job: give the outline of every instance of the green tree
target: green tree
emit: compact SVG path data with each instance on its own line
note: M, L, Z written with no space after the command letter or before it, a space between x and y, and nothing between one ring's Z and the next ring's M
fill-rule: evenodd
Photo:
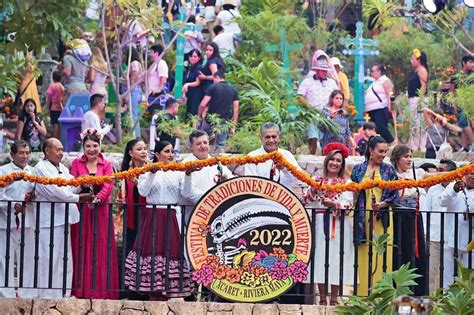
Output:
M13 0L3 0L3 10L12 14L10 18L5 20L2 27L10 33L16 32L14 41L4 45L9 52L14 49L23 50L28 46L28 50L34 50L38 52L43 46L55 46L55 43L60 39L64 41L72 37L78 25L81 25L82 15L87 4L87 0L39 0L35 1Z
M473 44L474 40L473 34L463 25L469 18L469 11L467 7L459 6L443 10L438 15L429 15L428 19L437 29L441 33L453 39L455 45L462 49L466 54L474 54Z
M405 32L398 30L388 30L383 32L375 38L380 41L379 51L380 49L380 62L387 66L390 77L394 83L396 93L403 93L406 89L407 77L413 70L410 63L410 59L414 48L417 48L426 53L428 58L429 72L429 79L431 83L428 87L429 90L436 89L439 82L442 78L446 68L454 62L454 57L456 54L456 49L451 38L446 37L441 34L427 33L414 27Z
M363 15L366 17L371 17L374 29L384 30L400 25L400 17L394 17L394 11L401 8L395 1L373 0L367 0L363 2Z

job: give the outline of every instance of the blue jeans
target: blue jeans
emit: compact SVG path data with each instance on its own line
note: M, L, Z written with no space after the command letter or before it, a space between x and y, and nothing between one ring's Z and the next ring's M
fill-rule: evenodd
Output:
M131 93L132 112L132 116L133 120L132 125L132 127L136 120L137 122L133 131L135 139L136 138L141 137L141 132L139 120L139 109L142 101L142 97L143 93L141 89L142 88L138 86L133 89Z
M220 134L215 134L215 148L219 149L220 148L224 148L225 144L225 142L227 139L227 133L218 133ZM212 126L209 122L204 119L202 122L201 126L199 129L205 132L210 136L212 135Z

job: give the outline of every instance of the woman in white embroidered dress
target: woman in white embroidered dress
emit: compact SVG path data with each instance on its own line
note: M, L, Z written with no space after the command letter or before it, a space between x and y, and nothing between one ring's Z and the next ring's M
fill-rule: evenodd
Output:
M348 215L353 206L353 193L348 191L341 194L329 191L316 190L315 188L309 188L305 195L305 200L309 202L314 201L314 206L320 210L316 215L315 230L315 251L314 255L315 273L315 283L317 283L320 296L320 305L327 305L327 293L331 291L330 305L338 305L337 299L340 288L340 267L342 259L343 271L343 275L342 284L346 285L353 284L354 278L353 268L354 260L354 249L351 219ZM326 156L324 163L324 175L321 179L317 177L314 179L328 185L343 184L349 180L344 176L345 168L345 160L348 156L349 152L347 147L337 142L327 144L322 153ZM343 228L345 234L341 240L341 219L345 215ZM326 267L326 240L329 244L328 262ZM340 250L341 242L343 242L344 253L343 257L340 257ZM330 285L330 289L325 287L326 281L326 268L328 273L328 285Z
M182 297L190 295L192 291L192 286L190 269L181 251L180 234L176 217L176 206L173 206L171 212L167 213L167 205L180 204L182 199L181 192L181 184L185 173L177 171L159 171L154 164L149 172L139 177L138 188L140 195L146 197L148 206L143 216L142 227L133 247L127 257L126 262L125 284L129 289L152 294L153 299L165 300L171 297ZM155 157L154 162L160 162L167 164L173 160L173 148L170 142L160 141L155 144ZM180 263L183 264L183 286L180 290ZM169 237L169 261L166 260L166 237ZM167 267L169 279L169 289L165 288ZM137 274L140 282L136 284ZM156 238L153 240L153 233Z

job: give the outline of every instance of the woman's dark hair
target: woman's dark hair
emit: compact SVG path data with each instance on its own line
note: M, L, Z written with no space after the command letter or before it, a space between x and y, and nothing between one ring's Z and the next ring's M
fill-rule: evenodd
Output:
M327 106L330 107L331 107L333 102L333 98L337 95L341 95L343 99L343 103L345 99L344 96L343 92L339 90L334 90L330 95L329 100ZM342 109L342 104L341 107Z
M88 140L98 143L100 147L101 141L101 140L99 136L95 134L90 134L85 136L82 141L82 145L83 147L85 146L85 142Z
M214 58L217 59L218 65L220 65L223 71L225 71L226 64L220 55L219 50L219 48L217 44L213 42L210 42L206 44L206 47L209 46L213 47L213 53L209 59L208 57L208 61Z
M130 155L128 152L132 150L135 145L140 142L144 142L145 141L141 138L137 138L131 140L127 143L124 151L124 155L121 166L121 171L125 171L129 169L130 167L131 156Z
M30 117L26 110L26 105L29 103L33 103L35 107L34 110L35 117L38 118L37 113L37 105L34 99L30 98L24 101L26 102L23 103L23 107L22 111L20 115L20 120L29 120L30 118Z
M141 62L139 53L138 52L136 48L137 47L132 46L130 47L128 47L124 48L124 60L126 64L128 64L129 54L131 54L130 61L130 62L135 61Z
M325 177L327 177L327 169L329 161L332 160L337 153L341 154L342 158L342 163L341 168L338 173L338 177L340 178L344 178L345 166L345 159L341 151L337 150L331 150L326 156L323 163L324 167L324 168L323 172Z
M202 54L200 50L198 49L193 49L189 51L187 55L188 65L189 63L189 68L193 68L196 67L202 63ZM195 65L191 65L189 58L195 53L199 56L200 59Z
M382 75L384 75L388 72L386 72L386 67L382 64L379 64L375 65Z
M425 67L428 72L429 72L429 69L427 61L427 56L425 52L421 52L420 55L421 56L417 59L419 59L421 64Z
M225 4L222 6L223 10L228 10L235 9L236 7L235 5L231 4Z
M399 144L394 147L390 156L390 161L396 170L397 168L397 166L400 159L402 157L406 154L413 151L408 147L409 146L403 144Z
M196 22L196 18L195 15L193 15L191 14L188 19L187 22L190 23L194 23Z
M379 143L385 144L387 143L385 139L382 137L378 135L377 135L369 138L366 151L365 154L366 161L369 161L370 157L370 149L374 149Z
M158 161L158 157L157 159L156 154L161 152L164 148L172 144L168 141L158 141L157 143L156 141L154 152L153 163L159 162Z

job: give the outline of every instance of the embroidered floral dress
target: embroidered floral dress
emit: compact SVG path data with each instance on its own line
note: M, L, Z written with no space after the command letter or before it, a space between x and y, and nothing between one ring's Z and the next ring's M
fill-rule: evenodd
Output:
M147 173L139 177L138 188L139 193L146 198L148 205L144 212L140 231L137 235L133 248L128 255L126 260L125 285L131 290L150 293L160 294L167 297L182 297L190 295L193 287L189 265L185 260L182 250L180 233L176 216L176 206L168 210L167 205L181 204L181 184L185 173L173 171L164 172L159 170L156 174ZM182 270L182 286L180 289L180 270ZM169 260L165 259L167 250L169 248ZM168 288L165 286L168 281Z
M315 283L325 283L326 264L329 277L327 282L331 285L340 285L340 266L343 265L343 270L342 283L346 285L353 284L354 280L353 266L354 262L354 248L353 239L352 218L348 215L353 206L353 193L348 191L341 194L328 191L318 191L313 188L309 188L304 195L307 202L314 202L310 205L316 208L317 213L314 225L315 236L314 269L315 274L314 279ZM340 178L324 179L324 184L333 185L346 183L348 179ZM336 202L336 209L330 209L328 212L326 207L321 203L324 198L329 198ZM342 258L340 255L340 250L341 242L343 242L344 254ZM327 240L329 245L328 258L326 263L326 242ZM343 236L341 239L341 228L343 226ZM344 224L342 225L342 216L344 216ZM321 181L321 178L315 178L316 181Z

